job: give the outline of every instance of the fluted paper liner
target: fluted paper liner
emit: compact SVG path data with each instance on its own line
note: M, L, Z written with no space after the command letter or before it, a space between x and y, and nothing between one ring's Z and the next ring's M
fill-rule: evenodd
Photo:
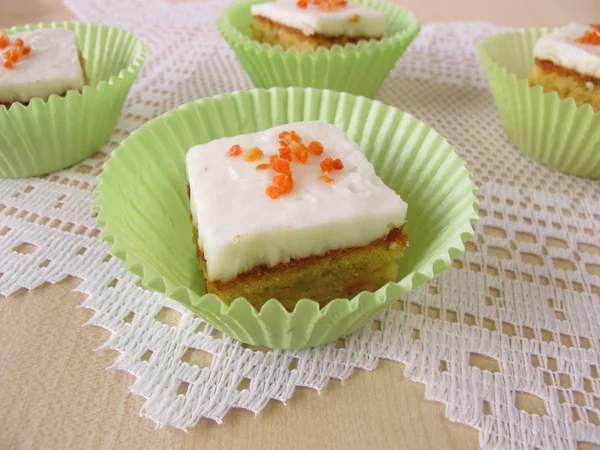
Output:
M84 60L84 68L88 82L81 93L72 89L66 96L51 95L48 100L34 99L26 106L22 104L14 104L9 108L0 105L0 177L25 177L46 174L68 167L88 157L100 149L108 140L119 116L126 96L143 63L146 49L141 41L125 31L101 25L65 22L33 25L11 28L7 33L44 28L64 28L74 31L77 35L79 49Z
M98 179L96 208L103 238L112 245L112 253L123 260L128 269L142 278L143 284L176 300L225 333L247 343L277 348L300 348L326 344L350 333L361 327L405 293L431 279L435 274L448 267L452 258L464 251L464 242L472 237L478 203L474 193L476 188L462 161L447 142L433 130L408 114L381 103L344 93L297 88L277 88L226 94L190 103L171 111L136 130L115 150ZM299 300L293 312L288 312L277 300L271 299L257 312L245 298L236 299L229 307L212 293L206 296L192 235L185 165L185 156L190 147L219 138L260 131L277 125L306 120L319 120L333 124L345 130L350 138L358 143L385 183L401 195L408 204L408 221L405 226L410 245L399 263L398 282L388 284L376 292L363 292L352 299L335 299L320 310L318 303L308 299Z
M327 89L347 92L368 97L374 97L387 75L418 33L420 24L412 13L393 3L382 0L357 0L356 3L361 3L385 13L387 18L387 27L385 36L381 41L373 40L342 46L336 45L330 49L320 48L316 51L305 49L301 51L294 49L283 50L281 46L273 46L252 40L250 25L253 19L250 10L252 4L264 2L266 0L255 0L234 5L225 10L218 21L218 28L257 88L284 87L294 86Z
M524 29L502 32L485 39L479 46L479 55L485 70L503 126L511 142L525 154L546 165L568 174L598 179L600 175L600 113L595 113L590 105L577 106L573 99L560 99L556 92L544 93L541 86L529 87L527 79L534 61L533 49L538 38L552 30L544 29Z

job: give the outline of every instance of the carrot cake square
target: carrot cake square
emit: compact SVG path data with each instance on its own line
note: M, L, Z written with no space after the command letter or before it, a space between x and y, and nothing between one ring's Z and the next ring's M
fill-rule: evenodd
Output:
M251 10L254 20L252 27L255 40L273 45L280 45L285 49L294 47L299 49L310 48L315 50L321 46L328 48L336 44L341 46L365 40L382 38L386 28L386 17L382 12L363 5L340 0L280 0L273 2L252 5Z
M375 290L397 278L397 261L408 244L403 228L407 211L407 204L376 175L374 168L354 142L348 139L343 131L332 125L315 121L287 124L260 132L220 139L191 148L186 156L192 217L198 258L208 291L216 294L227 303L243 295L258 309L271 298L277 298L290 311L299 299L311 298L323 305L333 299L351 297L364 290Z
M557 92L560 98L573 98L578 106L589 103L596 112L600 111L600 24L590 26L575 24L570 24L541 37L536 43L534 50L534 56L535 60L529 80L531 86L541 85L545 92Z
M52 94L63 95L71 89L82 90L85 82L84 74L77 45L77 41L75 33L69 30L58 28L48 28L39 30L18 32L10 35L0 32L0 47L3 57L0 63L0 103L7 107L16 102L26 104L34 98L39 98L45 100Z

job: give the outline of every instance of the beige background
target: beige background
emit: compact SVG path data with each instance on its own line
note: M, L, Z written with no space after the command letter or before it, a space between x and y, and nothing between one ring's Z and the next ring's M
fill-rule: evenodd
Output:
M7 299L0 299L0 449L25 448L271 448L401 448L414 449L447 448L467 449L479 447L477 432L465 426L451 423L444 418L443 405L424 400L424 387L403 378L403 365L383 360L376 371L369 373L358 371L343 384L335 380L320 394L310 389L298 389L287 406L273 400L258 417L241 409L227 414L223 426L204 420L188 434L175 430L154 430L152 422L138 416L144 400L128 393L128 387L133 381L132 376L123 372L105 370L116 358L115 352L95 351L109 336L107 331L94 327L80 327L92 316L90 311L76 308L83 300L81 295L72 292L79 280L70 279L53 286L47 284L31 293L23 291ZM402 4L416 12L422 23L437 21L486 20L505 25L522 26L560 25L569 22L600 22L600 0L403 0ZM0 0L0 27L43 21L72 19L74 15L58 0ZM585 444L579 448L599 448Z

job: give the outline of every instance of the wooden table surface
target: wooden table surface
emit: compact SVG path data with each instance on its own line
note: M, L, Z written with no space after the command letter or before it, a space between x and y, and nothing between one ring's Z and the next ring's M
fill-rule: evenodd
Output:
M445 418L443 405L424 400L424 386L404 379L402 364L383 360L373 373L358 371L343 384L334 380L320 394L310 389L297 389L287 406L273 400L259 416L243 410L231 411L222 426L205 419L188 434L172 429L155 430L152 421L138 417L144 399L128 393L128 386L135 380L125 372L105 370L116 358L115 352L95 351L109 336L108 331L95 327L81 327L92 316L90 311L76 308L83 300L82 295L71 292L79 280L69 279L55 285L46 285L30 293L23 291L8 298L0 298L0 449L135 448L177 449L190 448L402 448L410 449L453 448L461 449L478 448L478 433L469 427L452 423ZM422 23L441 21L484 20L511 26L551 26L574 22L600 22L600 0L510 0L496 1L474 0L402 0L402 4L415 11ZM45 21L72 19L74 15L58 0L1 0L0 5L0 27Z

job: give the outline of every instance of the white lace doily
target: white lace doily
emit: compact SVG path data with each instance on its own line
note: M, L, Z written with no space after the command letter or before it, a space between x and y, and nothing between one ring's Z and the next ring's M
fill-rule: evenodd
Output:
M125 28L146 40L148 59L134 87L109 145L100 153L73 168L40 179L0 180L0 294L10 295L22 287L30 289L71 275L84 280L77 289L88 296L82 306L96 311L89 323L106 328L113 334L104 346L121 353L114 365L137 377L130 391L147 399L141 413L159 425L188 429L204 417L220 422L232 406L259 413L271 399L287 401L297 385L323 389L331 378L346 379L355 368L374 369L380 357L404 363L406 376L426 385L426 398L445 403L447 418L479 429L481 447L575 448L578 441L600 443L600 183L571 177L550 170L525 157L508 145L476 54L476 43L500 28L484 23L426 25L381 89L378 99L411 113L428 123L455 145L475 176L482 204L476 238L450 268L396 304L368 326L340 344L304 351L261 351L223 336L173 301L143 289L118 259L109 256L109 246L100 240L92 209L94 181L107 155L130 131L173 107L198 98L251 87L248 78L216 30L215 19L228 2L217 0L178 4L157 0L68 0L81 20Z

